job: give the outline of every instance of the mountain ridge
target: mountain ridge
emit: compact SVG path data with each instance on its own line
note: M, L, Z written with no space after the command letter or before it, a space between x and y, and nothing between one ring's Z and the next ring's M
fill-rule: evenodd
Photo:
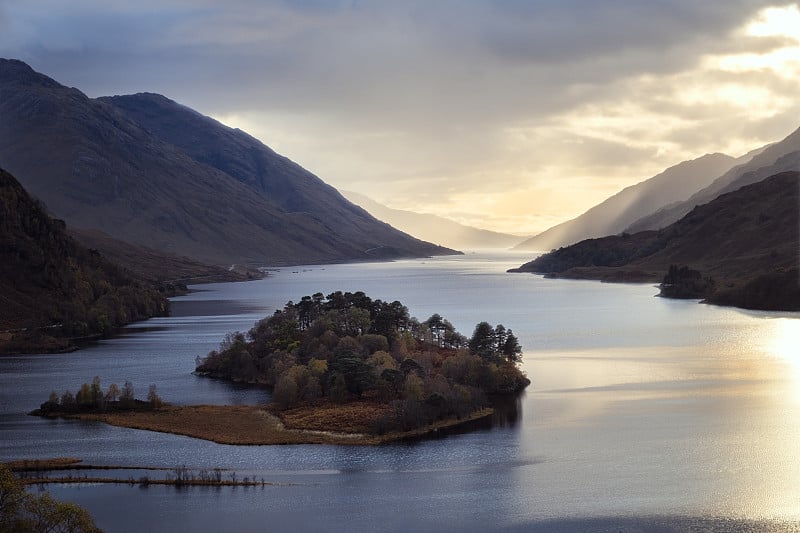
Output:
M441 216L391 208L377 202L361 194L350 191L340 191L346 198L355 204L360 206L377 218L385 221L404 232L414 235L426 241L457 249L474 249L508 248L522 241L525 237L518 236L467 226Z
M777 174L719 196L707 204L699 205L678 221L658 231L651 230L586 240L541 256L511 271L537 273L552 277L617 281L661 281L673 265L696 273L697 280L706 280L695 297L705 297L708 302L757 309L800 310L800 279L798 275L798 251L800 247L800 171L790 171Z
M303 178L306 189L321 190L320 212L289 210L277 198L261 193L244 179L237 179L219 168L195 159L190 152L159 136L157 129L140 124L132 113L103 99L90 99L78 90L61 85L20 61L0 59L0 158L0 163L14 173L26 188L75 229L100 229L121 240L218 265L237 263L268 265L376 260L456 253L402 234L346 201L318 178ZM279 174L276 179L291 190L295 174L312 175L297 165L293 175ZM248 135L266 157L281 157ZM187 108L173 102L173 112L186 113ZM220 124L206 116L206 127ZM326 201L333 206L324 210Z
M746 185L752 184L778 173L788 171L800 171L800 127L782 140L765 146L749 160L734 167L718 177L706 187L696 192L686 200L659 209L635 221L626 228L625 232L634 232L651 229L659 229L676 221L691 211L695 206L704 204L725 193L734 191Z
M714 178L732 167L737 160L725 154L715 153L677 164L650 178L625 188L575 218L555 226L515 246L515 250L531 250L544 251L574 243L589 238L622 232L633 222L667 204L684 199Z

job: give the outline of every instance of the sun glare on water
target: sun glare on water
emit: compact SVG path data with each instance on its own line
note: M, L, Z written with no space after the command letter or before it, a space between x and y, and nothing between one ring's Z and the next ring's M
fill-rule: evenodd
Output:
M800 385L800 320L789 318L780 318L774 319L774 324L769 338L765 344L765 348L769 354L787 363L793 373L793 377Z

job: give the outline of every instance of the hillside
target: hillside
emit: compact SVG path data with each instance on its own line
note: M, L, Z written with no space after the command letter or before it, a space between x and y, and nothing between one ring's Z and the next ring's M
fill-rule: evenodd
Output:
M163 288L168 295L186 293L188 284L245 281L264 278L263 272L240 265L233 265L226 267L210 265L185 257L177 256L157 251L147 247L118 240L99 230L76 230L67 228L67 233L81 245L91 250L96 250L109 260L124 267L138 278Z
M49 351L67 348L74 338L108 334L112 329L133 321L166 314L169 310L166 298L150 285L139 282L128 272L107 260L98 253L81 247L65 233L64 222L50 218L40 205L23 188L11 174L0 169L0 247L3 259L0 263L0 353L31 351Z
M498 248L507 249L522 241L523 237L481 229L461 224L440 216L390 208L358 193L347 191L341 191L347 199L363 208L378 219L385 221L400 230L424 240L452 248L473 250Z
M651 178L624 189L576 218L553 227L517 245L514 249L544 251L578 242L585 239L620 233L632 223L664 206L685 199L711 182L736 164L737 160L724 154L708 154L696 159L678 164Z
M172 254L224 266L234 263L260 265L382 259L454 253L399 232L346 201L336 191L305 170L278 155L253 138L155 94L92 100L75 88L67 88L18 61L0 59L0 163L17 176L28 191L45 202L50 210L74 228L102 230L115 238Z
M512 271L540 273L555 277L598 279L609 281L662 281L672 265L689 267L694 290L681 296L704 297L708 302L757 309L800 310L800 280L798 276L798 253L800 243L800 172L784 172L718 197L709 203L697 207L679 221L659 231L650 231L586 240L541 256Z
M651 229L660 229L678 220L692 210L695 206L704 204L725 193L734 191L746 185L758 182L769 176L788 171L800 171L800 128L782 140L766 147L745 163L736 166L717 178L713 182L684 201L663 208L634 222L624 230L630 233Z

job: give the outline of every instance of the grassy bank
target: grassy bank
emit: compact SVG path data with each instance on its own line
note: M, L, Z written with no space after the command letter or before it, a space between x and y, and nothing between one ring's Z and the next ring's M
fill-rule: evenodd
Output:
M384 407L368 403L343 405L329 404L294 409L275 415L262 406L170 406L148 411L97 413L50 413L49 417L103 422L115 426L182 435L211 441L222 444L241 445L332 444L365 445L375 445L430 436L459 426L490 417L494 409L482 409L460 419L447 419L406 432L391 432L379 435L370 431L370 421L383 412Z

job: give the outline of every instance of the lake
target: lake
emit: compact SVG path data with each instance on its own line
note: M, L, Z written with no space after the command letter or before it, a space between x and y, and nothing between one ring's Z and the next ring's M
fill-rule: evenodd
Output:
M219 467L277 484L261 488L188 488L56 484L47 488L55 497L84 505L106 531L474 531L489 530L604 531L712 529L725 530L789 530L800 525L800 314L752 312L657 298L653 285L624 285L549 279L504 271L529 259L529 255L475 253L462 256L383 263L292 267L273 270L266 280L197 286L197 291L173 300L173 315L136 324L119 336L70 354L0 357L0 460L73 456L91 464L207 468ZM516 417L499 421L494 427L422 442L374 447L320 446L227 446L179 436L112 427L97 423L45 420L25 415L55 391L73 390L99 375L104 386L131 380L141 398L154 383L163 399L176 404L253 404L268 400L267 391L194 376L195 358L217 347L226 332L249 329L255 321L305 294L363 290L372 298L402 301L420 321L438 312L468 337L477 322L501 323L515 332L524 350L523 367L533 382L519 402Z

